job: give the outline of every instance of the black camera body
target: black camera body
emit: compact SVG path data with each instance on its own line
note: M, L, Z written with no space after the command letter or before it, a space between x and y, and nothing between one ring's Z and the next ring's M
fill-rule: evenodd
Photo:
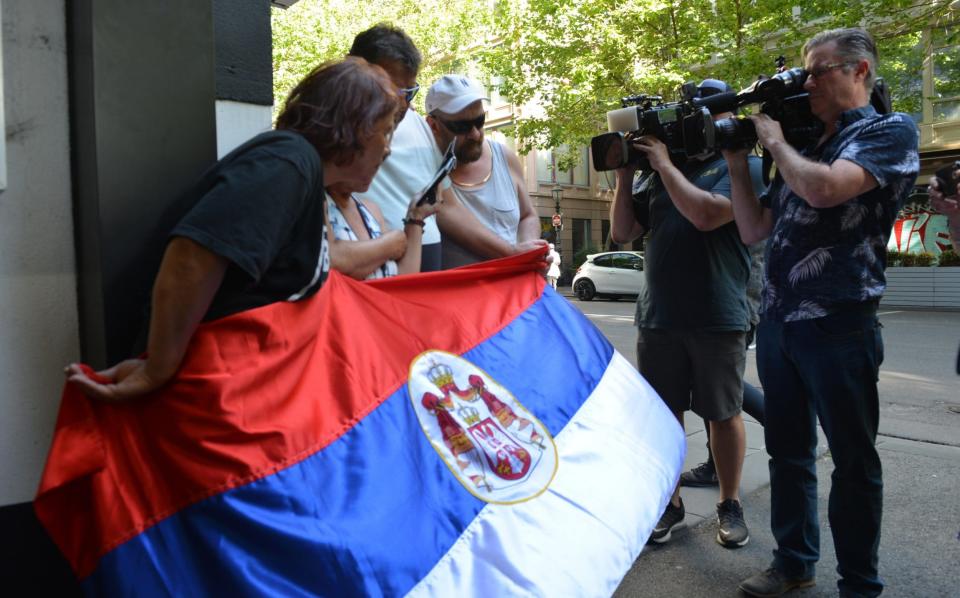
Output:
M712 151L713 141L712 118L707 108L696 106L687 99L679 102L664 103L660 96L637 95L621 99L622 108L607 113L608 127L612 132L596 136L591 140L594 168L601 171L632 165L641 170L650 170L650 164L643 154L632 148L630 140L643 135L654 136L666 145L673 159L681 161L689 157L695 157ZM683 93L688 93L686 84Z
M759 111L780 123L786 141L797 150L807 147L823 134L824 124L812 113L808 93L803 89L808 73L800 68L783 69L783 56L776 61L781 71L771 77L762 77L742 92L727 92L699 98L695 84L687 83L681 89L682 100L674 103L642 103L636 109L636 121L618 116L628 108L608 112L608 129L614 132L596 136L591 140L594 168L599 171L611 170L632 164L643 170L649 170L649 163L630 146L629 138L621 132L629 131L634 135L654 135L668 146L675 161L704 156L721 149L736 149L753 147L758 141L753 121L740 115L714 121L710 115L735 111L742 106L759 104ZM883 80L878 78L871 93L871 103L880 115L891 111L889 92ZM769 166L770 156L764 155L765 166ZM646 96L634 96L646 102L650 99ZM770 168L764 167L765 176Z
M749 104L760 104L760 112L779 122L787 143L796 148L801 148L820 137L823 131L823 123L812 113L809 102L809 95L803 88L808 73L799 68L791 68L768 78L760 78L746 90L736 94L722 94L693 102L710 104L715 112L730 110ZM715 121L717 149L736 149L753 147L758 141L753 121L743 117L734 117Z

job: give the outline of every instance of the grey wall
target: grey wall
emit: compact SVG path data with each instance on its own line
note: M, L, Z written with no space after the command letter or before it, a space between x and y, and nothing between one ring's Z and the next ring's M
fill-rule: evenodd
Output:
M6 125L7 188L0 192L0 505L31 499L36 489L53 426L63 381L60 373L64 365L79 357L76 284L69 151L67 49L64 1L29 2L5 0L0 7L2 21L3 103Z
M70 3L71 59L71 103L74 179L76 196L82 352L84 360L98 367L130 356L144 327L150 290L168 232L186 209L176 200L216 158L216 146L213 18L212 1L168 0L161 2L131 2L127 0L76 0Z
M7 187L0 191L0 525L0 578L43 595L80 595L75 579L33 514L31 501L43 468L59 404L63 366L80 358L98 367L129 355L144 319L146 302L168 231L188 207L178 198L216 158L218 146L233 143L269 126L272 79L268 0L165 0L158 2L119 0L0 0L2 23L3 107L6 124L6 145L0 156L8 168Z
M272 85L272 39L270 21L270 5L268 0L214 0L214 20L216 67L216 90L217 158L221 157L242 143L271 127L273 98Z
M273 106L272 74L272 41L270 17L270 5L268 0L213 0L216 62L216 99L259 105Z

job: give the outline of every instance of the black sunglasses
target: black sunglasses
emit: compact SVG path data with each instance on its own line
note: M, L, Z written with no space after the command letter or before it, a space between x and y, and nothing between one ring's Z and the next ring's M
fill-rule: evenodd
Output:
M417 94L420 88L420 85L415 83L414 87L406 88L399 88L398 92L401 97L404 98L407 103L412 103L412 101Z
M457 135L469 133L474 127L481 131L484 125L486 114L483 114L474 119L449 121L441 118L437 118L449 131Z

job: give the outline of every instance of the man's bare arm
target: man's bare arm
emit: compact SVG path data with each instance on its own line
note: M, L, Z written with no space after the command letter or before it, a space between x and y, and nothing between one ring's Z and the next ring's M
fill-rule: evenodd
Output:
M437 222L442 234L448 237L462 247L483 258L490 259L502 257L513 254L513 246L497 236L479 221L470 210L459 201L451 189L442 190L444 205L443 210L437 214Z
M611 228L610 235L613 242L619 244L629 243L645 234L645 229L636 219L633 207L633 178L636 170L626 168L616 170L616 179L615 196L610 209Z
M765 149L770 152L779 172L790 189L814 208L830 208L841 204L878 186L876 178L860 166L847 160L837 160L829 164L816 162L804 157L785 141L779 123L762 114L749 117L754 121L758 136Z
M749 245L767 238L771 233L773 226L772 212L761 205L754 190L747 157L748 150L740 151L724 151L724 156L727 162L731 183L731 202L735 221L742 242Z

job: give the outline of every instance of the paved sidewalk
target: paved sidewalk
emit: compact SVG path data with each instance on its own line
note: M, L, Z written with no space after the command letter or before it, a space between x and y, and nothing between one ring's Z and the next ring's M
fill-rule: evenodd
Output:
M882 436L877 441L884 469L884 515L880 551L880 573L886 584L885 596L960 597L960 448ZM667 545L648 545L616 591L615 598L674 596L714 598L743 595L736 589L741 580L768 567L775 544L769 527L770 507L769 476L762 426L745 414L747 445L741 488L746 520L752 535L748 545L739 549L726 549L715 543L717 488L682 488L688 529L677 532ZM827 517L827 503L832 465L822 431L818 429L818 489L821 538L821 559L817 571L817 586L787 594L801 598L837 596L836 560ZM701 420L691 413L685 417L688 449L684 471L706 459L706 437ZM574 297L569 286L557 290L569 298Z
M884 469L884 514L880 552L880 573L886 584L885 596L957 597L960 553L960 448L885 437L879 437L878 446ZM688 518L691 528L679 532L665 545L647 547L622 582L614 597L671 596L715 598L740 595L737 586L741 580L767 567L775 544L769 529L770 501L769 486L760 482L760 463L765 452L759 449L745 467L744 498L745 515L751 530L751 542L737 550L724 549L715 542L716 520L701 518L703 505L716 496L702 489L684 489L687 505L696 505L697 516ZM821 536L821 559L817 571L817 587L788 594L800 598L837 596L836 562L829 525L826 520L829 476L833 466L827 454L818 461L818 489ZM696 450L699 438L692 434L690 450Z

